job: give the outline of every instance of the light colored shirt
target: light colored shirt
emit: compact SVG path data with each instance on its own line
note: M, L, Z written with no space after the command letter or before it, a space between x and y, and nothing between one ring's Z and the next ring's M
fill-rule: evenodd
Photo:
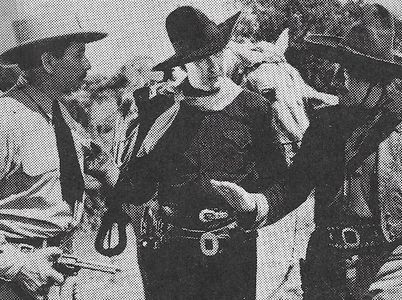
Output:
M41 92L33 87L26 85L18 91L7 93L0 100L0 233L7 237L30 237L47 238L69 230L79 224L83 213L84 205L83 197L77 200L73 212L67 202L62 199L60 180L60 165L54 128L52 124L52 116L44 114L34 102L39 97L49 98ZM63 117L71 130L81 170L83 173L83 146L89 147L89 140L85 135L84 129L72 119L64 105L60 104Z

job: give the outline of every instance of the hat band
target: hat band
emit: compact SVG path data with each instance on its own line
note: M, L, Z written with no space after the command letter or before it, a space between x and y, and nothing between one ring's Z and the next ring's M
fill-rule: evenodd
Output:
M207 40L201 38L197 39L193 39L190 41L181 40L173 42L172 43L174 49L177 55L187 55L202 48L206 46L214 43L218 43L220 41L220 37L214 37L213 39Z

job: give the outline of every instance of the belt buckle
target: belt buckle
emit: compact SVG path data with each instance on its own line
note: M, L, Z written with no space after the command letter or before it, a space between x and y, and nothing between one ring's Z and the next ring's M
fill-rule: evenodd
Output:
M229 217L229 214L225 211L216 211L209 209L204 209L200 211L199 216L199 220L204 223L208 223L214 221L214 220L225 219Z
M200 240L200 248L202 253L207 256L213 256L217 254L219 250L219 242L218 238L214 233L210 232L206 232L201 235Z
M347 227L342 229L342 238L344 243L348 246L352 248L355 248L359 246L361 241L361 238L359 232L355 229L351 227ZM355 241L350 241L350 238L355 239ZM355 235L352 237L349 235L351 234Z

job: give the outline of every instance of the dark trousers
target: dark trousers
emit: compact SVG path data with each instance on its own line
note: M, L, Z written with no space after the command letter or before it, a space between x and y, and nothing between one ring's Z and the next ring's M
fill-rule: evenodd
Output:
M338 250L328 246L328 242L323 234L314 231L310 239L305 260L301 262L301 271L303 295L304 299L309 300L361 300L372 299L374 295L370 295L368 290L372 282L374 282L377 273L381 266L395 247L390 244L357 253L349 252L342 250Z
M256 299L256 239L254 238L239 245L226 248L223 252L211 257L204 256L200 250L198 240L188 241L184 240L171 242L156 250L140 248L139 253L139 261L143 276L146 298L154 300L170 299L185 300L189 299L222 300L228 299L233 300L241 299L252 300Z

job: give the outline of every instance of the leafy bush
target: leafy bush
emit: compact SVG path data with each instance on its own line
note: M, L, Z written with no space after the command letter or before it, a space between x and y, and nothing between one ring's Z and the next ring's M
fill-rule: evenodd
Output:
M304 38L307 33L317 33L341 36L345 35L348 30L353 23L359 20L360 14L360 5L364 4L364 0L349 0L343 4L337 0L248 0L246 1L240 1L251 11L250 15L254 15L260 27L254 33L254 38L258 40L264 40L271 41L276 40L280 33L288 26L290 30L290 46L286 54L287 60L298 69L307 83L321 91L330 92L334 92L330 84L335 70L335 65L331 62L315 57L308 51L304 42ZM396 28L397 35L396 40L396 47L401 49L402 39L400 35L402 31L402 25L400 21L396 21Z

